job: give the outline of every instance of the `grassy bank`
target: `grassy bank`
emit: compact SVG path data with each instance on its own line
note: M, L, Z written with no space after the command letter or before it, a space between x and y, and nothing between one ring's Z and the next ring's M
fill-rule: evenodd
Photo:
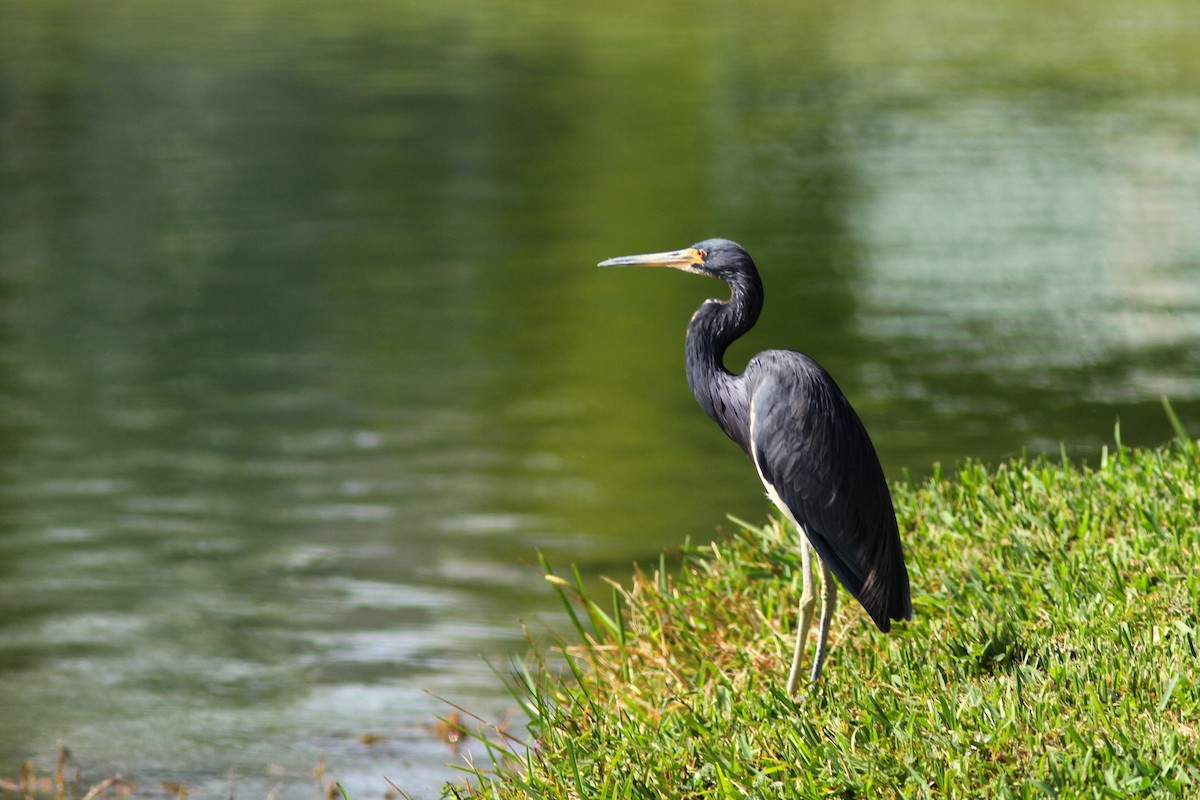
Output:
M515 692L531 718L534 748L491 744L495 760L473 776L473 792L495 798L992 797L1200 797L1200 502L1200 451L1183 438L1162 450L1132 450L1118 445L1094 466L1021 459L990 469L969 462L955 474L897 487L895 498L912 574L915 619L882 636L844 592L832 632L832 651L823 679L796 703L782 693L799 591L799 561L788 530L744 526L711 547L687 549L681 566L643 571L603 602L583 595L580 582L549 575L577 622L567 641L544 646L516 678Z

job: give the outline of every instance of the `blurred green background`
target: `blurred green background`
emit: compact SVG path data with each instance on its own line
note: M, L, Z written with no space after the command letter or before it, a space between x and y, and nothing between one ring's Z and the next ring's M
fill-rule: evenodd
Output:
M247 796L283 783L307 787L319 755L356 798L382 795L385 775L416 796L434 794L456 756L430 730L449 699L499 721L510 707L491 668L526 648L520 624L559 624L534 553L620 579L670 546L715 536L727 513L758 521L769 512L753 469L695 405L683 380L682 331L696 304L724 288L691 275L595 270L606 256L682 247L710 235L737 239L756 257L768 296L760 325L731 352L731 367L766 347L805 349L832 371L870 428L890 479L928 476L934 463L1059 451L1094 462L1119 418L1125 443L1155 445L1172 435L1158 398L1168 395L1190 430L1200 429L1200 11L1196 2L810 2L576 4L538 1L284 3L3 0L0 16L0 776L15 774L26 757L48 765L61 737L90 774L185 782L203 797L228 795L230 768Z

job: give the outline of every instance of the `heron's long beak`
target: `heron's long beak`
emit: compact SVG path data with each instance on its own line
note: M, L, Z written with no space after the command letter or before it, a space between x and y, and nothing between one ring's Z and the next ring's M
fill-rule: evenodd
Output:
M666 267L688 270L704 263L704 254L694 247L675 251L626 256L608 259L599 263L599 267L629 266Z

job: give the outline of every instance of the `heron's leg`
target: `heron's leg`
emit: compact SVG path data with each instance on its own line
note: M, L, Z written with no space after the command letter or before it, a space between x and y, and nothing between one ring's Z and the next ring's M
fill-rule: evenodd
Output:
M803 591L799 606L798 631L793 657L786 688L789 697L794 696L797 688L807 635L811 624L815 603L812 568L812 550L806 535L801 530L800 545L802 559Z
M833 575L828 567L821 561L822 584L822 607L819 625L819 633L817 649L811 675L811 682L815 683L820 676L827 653L827 640L830 627L837 602L837 585Z

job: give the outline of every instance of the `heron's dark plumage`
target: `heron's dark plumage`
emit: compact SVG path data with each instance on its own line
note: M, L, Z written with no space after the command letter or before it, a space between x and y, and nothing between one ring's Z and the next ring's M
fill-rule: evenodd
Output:
M796 644L787 683L788 695L795 693L815 601L809 550L815 550L824 567L820 632L810 680L815 682L820 674L837 593L831 574L862 604L879 629L889 631L892 620L912 618L910 587L890 493L874 447L862 423L833 379L812 358L794 351L772 350L757 354L740 375L729 372L722 361L729 345L753 326L762 308L763 287L752 259L742 247L725 239L709 239L682 250L612 258L599 265L668 267L716 277L730 286L729 300L707 299L692 317L686 334L686 366L688 383L701 407L752 460L772 500L801 531L804 591L800 601Z
M688 382L701 407L753 460L764 483L802 530L824 563L861 604L882 631L889 631L892 620L912 618L910 588L890 493L876 453L867 432L840 388L822 367L805 354L772 349L755 355L742 375L731 374L722 364L727 346L753 326L761 310L762 286L754 263L742 247L726 240L712 239L692 246L707 257L691 270L725 280L733 293L729 300L707 300L697 311L688 326L686 361Z
M820 365L802 353L774 350L758 354L746 367L745 384L751 407L749 432L753 458L764 483L775 493L826 565L861 604L881 631L889 631L893 619L909 619L912 615L907 571L904 563L897 524L884 474L865 428L836 383Z

